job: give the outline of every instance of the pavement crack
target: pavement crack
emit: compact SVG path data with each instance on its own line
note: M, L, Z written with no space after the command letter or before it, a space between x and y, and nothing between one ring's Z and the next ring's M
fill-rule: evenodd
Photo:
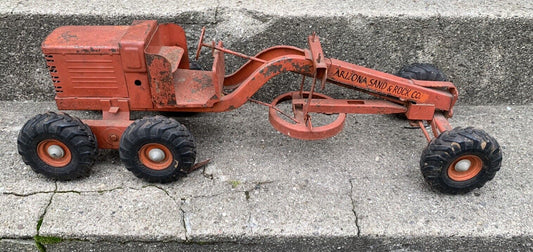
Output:
M150 185L143 186L143 188L151 187L156 188L162 191L169 197L173 200L176 201L170 194L167 190L160 186L154 184L150 184Z
M255 186L256 188L254 189L259 189L260 186L270 184L275 182L275 180L269 180L265 181L251 182L253 183L257 186Z
M88 192L104 193L111 192L117 190L121 190L125 188L121 187L116 187L114 188L101 190L91 191L87 191ZM85 191L81 191L81 192L85 192Z
M40 194L46 194L55 193L55 191L40 191L36 192L26 193L6 192L1 193L5 195L10 195L20 197L26 197L35 195Z
M111 189L99 190L78 191L74 190L57 190L57 184L54 185L56 185L54 190L52 191L39 191L27 193L7 192L2 192L2 194L6 195L10 195L20 197L26 197L35 195L40 194L51 194L49 193L55 194L74 193L78 194L87 193L101 193L112 192L112 191L124 189L125 188L120 187L112 188Z
M57 187L57 182L54 183L55 186L54 191L50 197L50 198L42 213L39 218L37 222L36 229L36 234L34 237L34 239L36 246L39 250L40 251L46 251L46 247L39 241L41 240L40 231L44 218L50 206L57 191L58 185Z
M81 194L85 192L81 191L69 190L65 190L63 191L56 191L53 193L57 194L61 193L62 194L72 193ZM91 191L86 191L89 192Z
M186 198L181 198L179 203L178 200L171 196L171 195L167 190L160 186L152 184L142 187L144 188L148 187L152 187L158 189L162 191L179 206L179 209L182 215L181 216L181 222L185 231L185 240L189 242L191 229L190 226L190 222L187 216L187 214L183 207L184 204L186 204Z
M216 25L218 22L218 14L220 6L220 1L217 1L217 4L215 8L214 21Z
M353 181L352 179L349 180L350 184L350 190L349 195L352 205L352 211L355 217L355 223L357 230L357 236L360 237L361 233L361 228L360 228L358 215L356 211L356 205L355 200L353 197L353 192L354 188Z
M182 200L181 198L181 203L179 206L182 216L182 224L185 231L185 240L188 241L190 240L191 230L191 226L189 218L187 213L183 207L186 203L187 200L184 197Z
M162 191L173 201L177 204L180 203L177 199L172 196L166 189L158 185L152 184L148 185L142 187L144 188L151 187L158 189Z
M220 192L222 193L218 193L206 195L190 195L190 197L194 199L205 198L212 198L227 194L227 192ZM236 191L239 192L241 191Z

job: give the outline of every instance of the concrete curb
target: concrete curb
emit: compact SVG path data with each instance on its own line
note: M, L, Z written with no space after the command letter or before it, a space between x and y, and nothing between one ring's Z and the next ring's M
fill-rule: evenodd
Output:
M295 5L284 1L271 5L265 0L246 5L239 1L201 1L194 5L184 5L173 3L158 3L153 6L137 6L130 2L114 1L109 4L75 1L64 6L48 3L44 6L32 6L12 0L8 0L0 10L2 32L0 70L4 83L0 87L0 100L52 100L53 91L39 47L40 43L51 30L61 25L98 25L127 24L136 19L156 19L162 22L172 22L183 25L188 35L190 49L195 46L201 26L207 26L208 39L224 40L226 47L248 54L254 54L267 47L283 44L305 47L306 36L315 30L320 35L326 56L343 60L394 74L401 66L415 62L430 62L440 67L459 88L461 104L530 104L533 92L529 85L532 81L533 49L533 40L532 4L527 1L499 1L495 4L477 0L470 4L454 2L447 5L436 3L421 3L405 0L382 6L380 1L350 4L343 1L329 1L329 8L317 8L323 4L312 1L305 5ZM276 95L297 85L298 81L289 74L275 79L255 96L268 102ZM235 70L243 61L230 57L227 61L228 71ZM201 65L210 66L211 59L206 51L200 61ZM328 94L346 97L344 90L332 88Z

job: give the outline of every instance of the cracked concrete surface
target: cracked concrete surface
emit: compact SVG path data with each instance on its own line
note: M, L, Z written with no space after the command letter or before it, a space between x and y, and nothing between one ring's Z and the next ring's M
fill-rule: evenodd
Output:
M353 196L354 189L352 180L350 180L350 197L352 204L352 211L354 215L355 219L355 225L357 229L357 236L359 236L361 235L361 231L359 223L359 218L357 212L357 206L356 201L354 198L354 194Z
M150 186L141 190L128 188L104 192L78 193L56 193L52 202L48 208L39 232L40 236L53 237L61 237L65 239L98 240L125 240L146 241L159 240L163 241L170 240L185 240L179 213L179 205L163 191L155 187Z
M161 185L144 183L122 167L117 151L100 151L89 178L67 182L56 182L35 173L21 161L16 149L16 137L23 123L37 113L56 109L52 102L0 102L0 251L34 251L40 248L32 238L39 236L61 239L59 243L38 244L51 251L92 251L125 250L154 251L186 251L375 250L413 251L454 250L531 250L533 243L532 151L533 139L528 133L533 118L531 102L532 6L531 1L366 1L329 0L326 8L322 2L266 1L201 0L197 1L155 1L145 4L134 1L50 1L37 4L16 0L4 0L0 5L0 52L1 100L50 101L53 97L53 89L38 45L53 28L63 25L130 24L133 19L151 19L183 25L188 37L189 51L194 52L201 26L207 26L207 39L223 40L226 47L251 55L273 45L286 44L306 48L305 39L313 30L319 33L326 56L393 73L404 64L422 61L437 64L456 83L461 95L452 125L482 128L498 139L504 152L504 165L494 180L481 189L462 196L447 196L430 191L421 177L418 166L420 152L426 143L421 132L407 128L405 122L386 116L350 116L343 132L331 139L310 142L291 139L276 132L268 123L267 110L252 103L223 114L204 114L176 118L191 130L198 143L198 161L212 159L207 166L174 183ZM292 76L282 76L271 81L254 97L267 101L300 83ZM226 58L227 72L243 63L238 59ZM210 68L210 51L205 49L199 63ZM78 111L71 114L84 118L97 118L99 113ZM347 90L332 88L329 94L343 96ZM470 104L492 104L475 108Z
M44 193L26 196L18 196L6 194L2 194L0 197L0 221L1 219L0 237L3 238L30 239L38 234L36 228L38 221L44 212L48 203L52 195Z
M52 103L24 103L0 102L0 109L7 112L0 117L2 155L0 209L2 247L24 247L33 236L60 237L61 243L43 245L53 250L64 251L102 248L112 249L119 242L131 247L172 251L192 243L187 249L216 249L225 250L306 248L340 249L401 249L424 250L433 248L464 249L473 243L483 247L495 249L511 246L520 250L531 246L532 228L531 216L533 171L530 166L533 157L530 150L533 140L526 132L533 117L531 106L515 106L457 107L455 116L451 121L454 126L472 125L490 132L500 143L504 151L504 164L495 179L482 188L466 195L450 196L439 194L428 189L419 173L418 160L426 141L420 132L409 128L405 122L394 117L363 115L349 117L343 132L331 139L316 141L303 141L290 139L278 133L268 124L267 110L255 104L248 104L238 110L217 114L203 114L175 118L190 128L198 143L198 160L212 159L209 164L176 182L168 184L150 184L137 179L120 164L117 151L101 151L90 177L70 182L55 182L26 169L16 151L16 135L22 124L30 117L54 107ZM94 113L72 111L72 116L93 117ZM36 226L42 216L42 224L37 232Z

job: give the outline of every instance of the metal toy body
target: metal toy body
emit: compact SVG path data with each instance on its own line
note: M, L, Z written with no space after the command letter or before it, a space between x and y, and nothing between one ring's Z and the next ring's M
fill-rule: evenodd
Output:
M61 110L102 110L102 120L80 120L64 114L47 113L32 119L23 128L19 136L19 150L25 162L38 172L59 179L71 179L88 174L96 148L119 149L121 158L129 170L148 181L167 182L175 180L192 168L195 160L195 146L189 131L175 120L158 116L134 121L130 121L130 111L222 112L240 107L270 79L284 72L295 72L303 76L300 90L280 95L270 104L259 103L269 106L269 119L275 129L291 137L309 140L332 137L342 130L347 113L384 114L403 114L413 123L419 126L430 143L422 155L421 168L426 181L434 188L446 193L464 193L482 185L494 176L501 164L501 151L497 142L483 131L472 129L452 129L447 119L453 115L453 107L459 95L452 82L444 81L442 73L428 65L420 64L403 69L403 75L412 75L406 78L377 71L324 56L318 37L314 34L308 37L308 50L289 46L277 46L269 48L251 57L224 48L222 42L209 44L203 43L204 29L198 45L197 58L202 47L211 47L214 57L212 69L208 71L191 69L184 30L176 24L159 24L155 21L136 21L130 26L66 26L54 30L41 45L55 87L57 108ZM316 92L319 88L324 89L327 82L371 94L379 99L357 100L335 99ZM225 76L224 53L246 58L248 62L232 74ZM63 132L64 127L83 131L82 150L68 139L68 134ZM312 113L334 114L337 118L323 126L312 125ZM277 105L285 101L291 101L292 115L282 111ZM434 138L425 130L424 121L431 125ZM309 90L304 90L306 76L312 80ZM55 120L64 126L48 123ZM39 123L45 129L37 129Z

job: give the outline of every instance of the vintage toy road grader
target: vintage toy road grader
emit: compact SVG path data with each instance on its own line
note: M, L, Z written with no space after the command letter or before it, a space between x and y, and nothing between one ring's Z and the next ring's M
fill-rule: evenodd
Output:
M120 157L126 168L139 177L151 182L168 182L176 180L195 167L196 152L194 139L187 128L173 119L159 116L130 121L130 111L222 112L239 108L270 79L284 72L294 72L304 76L299 90L280 95L269 104L256 101L269 107L269 120L275 129L290 137L308 140L328 138L337 134L343 127L347 113L380 114L403 114L413 124L420 128L429 143L422 153L420 164L423 176L432 188L449 194L464 193L482 186L500 169L502 154L497 141L482 130L470 128L452 128L448 122L458 97L457 88L438 70L429 64L416 64L404 67L396 76L324 56L317 34L309 36L307 50L289 46L273 46L252 57L226 49L221 42L203 43L204 29L198 45L197 58L202 47L210 47L214 58L212 69L207 71L191 68L184 29L174 24L161 24L149 20L133 22L131 26L66 26L55 29L41 45L56 92L55 100L59 110L102 110L102 120L81 120L64 113L50 112L33 117L22 128L18 137L18 150L24 162L37 172L59 180L69 180L88 175L98 149L118 149ZM324 89L326 82L371 94L378 99L335 99L317 92L319 88ZM224 54L232 54L249 60L232 74L225 75ZM313 115L328 114L335 118L324 125L312 124ZM280 103L290 104L293 113L283 112ZM426 129L425 123L431 126L433 138Z

